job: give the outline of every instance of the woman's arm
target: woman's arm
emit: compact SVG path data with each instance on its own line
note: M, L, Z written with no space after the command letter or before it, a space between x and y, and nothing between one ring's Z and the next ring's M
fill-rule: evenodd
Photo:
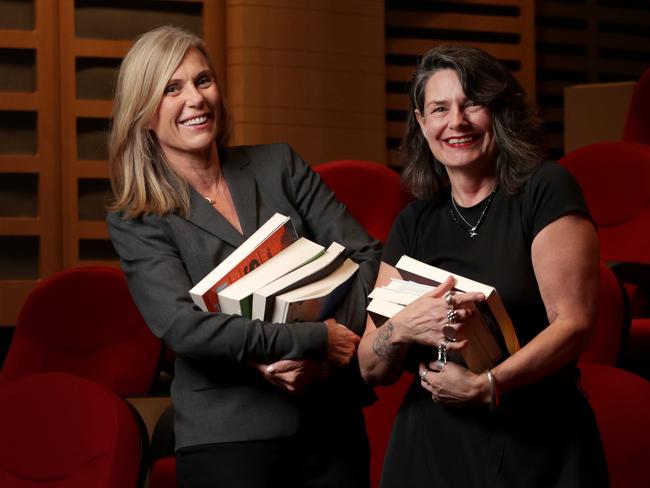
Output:
M372 385L383 384L391 384L398 380L404 368L404 360L410 344L422 344L435 349L444 338L442 327L448 323L447 316L449 306L442 296L453 287L453 278L449 277L445 282L406 307L378 328L368 314L366 328L358 350L359 360L362 374L366 382ZM461 307L464 303L485 299L483 295L478 293L457 293L452 299L457 311L458 322L453 326L461 331L464 324L472 315L473 311ZM376 286L383 286L388 284L392 278L401 278L400 273L393 267L382 261L377 279ZM459 351L466 345L467 341L450 342L447 347L447 351Z
M534 270L550 324L531 341L502 363L495 367L492 371L500 392L505 392L536 381L556 371L570 362L575 361L588 344L594 329L599 280L599 256L597 236L592 223L581 214L570 214L559 218L542 229L533 240L531 251ZM441 402L477 402L490 403L490 388L486 374L475 374L450 362L440 370L439 366L432 363L430 366L435 374L428 374L423 385Z
M203 312L194 305L188 292L192 284L176 246L166 229L165 217L149 217L133 220L122 220L119 215L112 213L108 217L109 229L113 243L121 259L121 265L127 277L130 290L135 302L152 332L178 354L195 359L227 360L241 363L256 361L269 363L282 359L308 358L325 360L328 348L328 330L324 323L279 324L247 319L233 315Z

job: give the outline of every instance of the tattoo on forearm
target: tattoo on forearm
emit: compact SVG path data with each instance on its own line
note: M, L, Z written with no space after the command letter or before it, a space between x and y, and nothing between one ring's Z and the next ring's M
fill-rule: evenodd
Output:
M378 357L385 359L390 359L394 357L396 353L397 346L389 343L389 341L393 333L394 327L392 323L389 321L377 330L377 335L373 343L373 350Z

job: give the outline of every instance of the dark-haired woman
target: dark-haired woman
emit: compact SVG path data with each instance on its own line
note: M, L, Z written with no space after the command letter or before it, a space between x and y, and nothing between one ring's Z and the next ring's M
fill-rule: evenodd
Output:
M377 328L370 317L358 352L363 375L370 384L390 384L411 364L417 375L404 400L395 423L382 474L382 487L592 487L608 485L608 474L594 416L580 388L576 360L593 333L598 281L598 248L596 234L578 185L562 167L542 160L536 145L537 122L524 101L523 89L498 61L478 49L445 45L429 51L422 59L412 81L408 126L403 145L408 164L402 177L418 199L404 210L395 223L383 254L377 285L383 285L399 275L394 266L402 254L496 287L511 317L522 348L486 372L475 373L457 363L436 361L432 351L457 352L467 345L462 328L472 313L463 305L485 299L478 293L451 293L451 278Z

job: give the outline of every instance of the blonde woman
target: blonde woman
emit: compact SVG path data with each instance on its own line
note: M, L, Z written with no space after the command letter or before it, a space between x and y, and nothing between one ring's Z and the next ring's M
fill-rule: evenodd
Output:
M184 487L299 487L308 486L365 487L368 483L368 445L360 407L369 399L354 360L355 348L363 329L365 297L375 277L379 247L350 216L310 168L286 145L227 147L230 123L226 104L204 45L200 39L176 27L162 27L141 35L123 61L117 84L109 145L111 178L116 200L107 221L134 299L152 331L176 352L175 376L172 387L179 483ZM361 266L351 291L334 317L322 323L279 324L198 310L187 291L276 212L290 216L298 233L324 245L338 240ZM321 374L324 364L334 372L326 379Z

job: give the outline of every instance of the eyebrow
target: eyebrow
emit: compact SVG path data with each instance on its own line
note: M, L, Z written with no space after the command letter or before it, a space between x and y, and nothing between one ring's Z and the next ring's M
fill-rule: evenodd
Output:
M443 105L449 103L447 100L432 100L425 104L425 106L436 105Z

